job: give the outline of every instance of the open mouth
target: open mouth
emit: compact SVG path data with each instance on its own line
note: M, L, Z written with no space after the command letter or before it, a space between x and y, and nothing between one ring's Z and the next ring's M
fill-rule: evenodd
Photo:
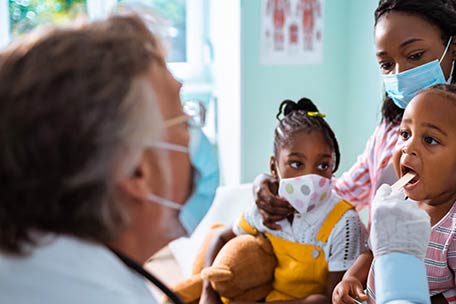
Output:
M407 183L407 186L412 186L418 183L419 179L419 175L412 169L406 166L401 166L401 172L402 176L403 176L408 173L413 173L415 176L412 180Z

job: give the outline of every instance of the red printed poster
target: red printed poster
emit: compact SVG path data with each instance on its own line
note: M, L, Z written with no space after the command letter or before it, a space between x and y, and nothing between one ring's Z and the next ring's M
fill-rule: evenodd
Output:
M300 64L319 64L323 62L323 14L324 0L263 0L261 10L261 45L260 49L261 55L261 63L265 65Z

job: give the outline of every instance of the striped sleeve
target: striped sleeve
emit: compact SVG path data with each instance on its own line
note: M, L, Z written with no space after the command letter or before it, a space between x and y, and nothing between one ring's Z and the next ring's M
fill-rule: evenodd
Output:
M452 227L452 231L453 241L450 243L447 255L448 266L451 271L453 283L453 288L446 290L443 294L449 304L456 304L456 278L454 274L455 274L456 270L456 242L455 238L456 238L454 231L456 227Z
M456 203L452 207L445 217L441 219L439 223L432 228L425 259L424 260L426 267L427 274L430 291L431 296L442 293L449 304L456 304L456 284L455 280L456 262Z
M335 189L338 194L345 199L350 200L359 210L369 205L380 183L391 183L391 177L388 175L392 175L395 181L395 173L387 170L397 141L399 124L393 123L388 123L382 122L377 127L372 135L369 139L365 148L364 153L359 156L357 161L353 167L347 172L342 175L335 183Z
M371 184L369 160L369 156L373 150L373 139L378 131L378 126L373 135L369 139L364 151L363 154L359 155L356 163L346 172L342 176L338 178L335 184L335 190L339 196L340 196L354 204L358 209L361 208L369 203L369 199L371 188Z

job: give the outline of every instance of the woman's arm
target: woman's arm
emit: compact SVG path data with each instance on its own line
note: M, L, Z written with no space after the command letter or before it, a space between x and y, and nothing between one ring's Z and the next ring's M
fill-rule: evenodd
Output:
M362 207L368 203L372 183L371 182L370 170L368 160L372 152L373 154L373 147L372 142L376 133L374 133L366 145L364 152L358 156L356 163L347 171L342 174L339 178L337 178L334 184L334 190L342 197L350 201L357 207Z
M223 228L222 230L215 235L214 239L210 242L206 256L205 265L205 267L211 266L214 260L218 253L225 244L236 236L233 231L231 226L229 227Z
M379 178L383 170L390 161L397 139L399 133L398 129L400 125L382 122L376 128L374 132L370 137L362 154L358 156L357 162L351 168L336 180L335 187L336 192L342 197L353 203L358 208L370 203L371 196L376 189L371 189L378 186Z
M275 177L265 174L257 176L253 184L253 190L256 204L259 212L263 220L263 224L267 227L273 230L280 230L281 226L275 222L281 221L294 212L293 207L289 204L287 200L277 196L278 190L278 181Z

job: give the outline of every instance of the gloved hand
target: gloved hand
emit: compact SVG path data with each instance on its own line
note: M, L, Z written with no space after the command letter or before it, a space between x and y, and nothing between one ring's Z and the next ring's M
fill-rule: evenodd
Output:
M370 242L374 256L378 256L396 252L413 255L422 260L424 259L426 252L431 230L429 215L423 210L419 208L414 201L406 200L402 192L392 192L391 186L384 184L378 189L372 204L372 217L370 235Z

